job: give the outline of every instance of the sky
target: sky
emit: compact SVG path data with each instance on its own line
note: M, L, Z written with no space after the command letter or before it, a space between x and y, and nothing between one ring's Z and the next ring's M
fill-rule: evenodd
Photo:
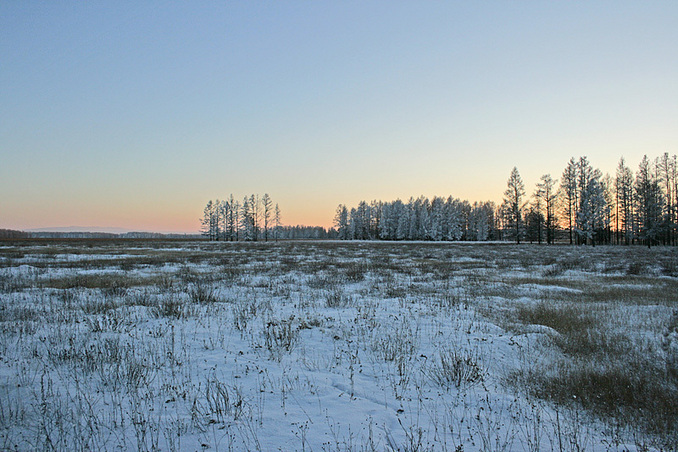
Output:
M57 1L0 1L0 228L25 229L75 226L165 232L196 232L204 205L211 199L267 193L280 206L283 223L330 226L338 204L437 195L500 203L512 168L516 165L530 194L541 175L549 173L558 179L570 157L587 156L593 165L612 175L622 155L634 170L643 156L678 153L678 12L677 1L426 1L251 1L215 2Z

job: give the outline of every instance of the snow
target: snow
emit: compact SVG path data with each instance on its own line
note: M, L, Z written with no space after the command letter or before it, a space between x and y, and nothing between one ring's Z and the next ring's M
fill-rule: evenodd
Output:
M354 280L342 273L352 265L372 262L376 251L368 244L333 252L334 242L257 249L227 245L217 254L240 259L236 276L222 279L223 267L203 262L144 267L125 272L118 266L87 269L88 259L134 259L136 254L58 254L56 262L82 262L83 267L40 268L40 282L80 275L127 275L153 283L126 289L124 293L108 293L103 289L12 288L1 294L0 403L0 448L26 450L39 448L117 450L427 450L557 450L558 433L567 440L568 447L594 451L637 449L610 436L605 426L582 411L554 405L528 396L505 382L526 363L528 350L544 350L539 338L559 334L544 325L528 325L522 333L511 331L482 312L495 304L489 294L482 302L471 296L472 272L462 269L442 282L431 272L401 273L408 258L399 250L385 250L382 255L397 263L387 277L369 263ZM581 290L546 284L522 284L520 302L542 299L554 292L578 294ZM464 359L461 379L441 385L441 361L449 351ZM1 271L2 277L33 277L37 269L23 263ZM474 247L466 244L446 251L456 253L448 262L475 263L483 259L463 255ZM283 258L298 263L329 263L323 271L278 265ZM213 291L216 301L200 303L191 298L199 286ZM527 271L514 267L502 271L505 278L524 277ZM172 277L173 284L166 287L152 280L160 275ZM179 304L178 315L170 314L173 301ZM186 250L174 247L164 252L180 253Z

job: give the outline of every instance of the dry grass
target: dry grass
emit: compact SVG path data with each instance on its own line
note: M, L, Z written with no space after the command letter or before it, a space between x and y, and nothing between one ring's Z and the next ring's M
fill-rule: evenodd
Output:
M548 336L548 341L560 349L562 356L545 366L535 368L530 366L518 370L512 377L521 389L538 397L564 405L578 405L604 420L626 428L640 428L644 433L662 438L658 445L672 449L678 446L672 432L678 431L678 376L676 364L668 353L663 353L659 343L645 341L639 333L650 333L636 330L632 324L611 316L625 316L623 306L616 307L600 303L547 301L518 305L513 315L518 323L525 325L544 325L556 332ZM673 320L659 318L657 322L670 324L663 332L668 338ZM619 324L626 325L621 330Z
M52 277L42 280L38 283L40 287L64 290L67 289L100 289L108 293L123 296L129 288L134 287L155 286L161 284L163 278L161 275L141 276L133 276L122 273L107 273L105 274L79 274L60 277Z
M307 322L271 311L270 300L311 312L318 307L356 313L353 328L367 332L364 347L382 363L398 368L401 387L406 387L411 365L418 355L420 333L408 318L377 326L373 307L363 300L371 298L405 305L413 300L428 307L432 316L458 309L474 309L512 334L537 333L537 345L550 359L515 369L508 379L515 388L553 404L586 410L606 423L652 436L655 446L675 450L678 425L678 289L676 248L539 246L502 244L311 242L241 243L106 240L20 241L7 242L0 250L0 330L6 340L31 337L45 321L67 325L76 339L56 338L53 351L43 357L38 347L31 351L53 366L73 366L90 373L109 373L126 391L142 385L156 372L124 343L96 342L94 346L79 340L82 330L92 334L119 332L133 323L127 315L138 311L171 323L189 318L208 323L210 309L223 309L230 315L228 324L279 362L296 350ZM428 364L426 378L439 387L460 388L482 382L487 373L477 355L443 348ZM207 382L204 411L223 421L239 408L237 389L214 379ZM173 348L167 345L158 356L174 358ZM165 341L165 331L149 331L154 338ZM41 302L18 303L39 293ZM20 408L16 408L10 422L19 422ZM33 267L30 271L9 271L22 265ZM237 301L228 299L229 290L239 295Z

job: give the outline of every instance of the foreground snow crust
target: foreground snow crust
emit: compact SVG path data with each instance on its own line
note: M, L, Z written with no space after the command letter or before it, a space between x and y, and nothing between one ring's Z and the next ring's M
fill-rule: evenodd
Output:
M587 279L587 272L568 269L551 282L513 281L542 273L548 266L519 265L515 255L529 256L529 252L504 245L344 244L318 243L188 245L130 250L107 248L96 253L66 248L48 260L39 250L5 260L1 299L0 388L0 448L7 450L55 449L60 450L379 450L520 451L543 450L637 450L632 434L616 433L583 410L539 399L511 384L512 374L558 354L547 341L559 332L541 324L513 330L492 316L516 303L531 303L582 292L576 283Z

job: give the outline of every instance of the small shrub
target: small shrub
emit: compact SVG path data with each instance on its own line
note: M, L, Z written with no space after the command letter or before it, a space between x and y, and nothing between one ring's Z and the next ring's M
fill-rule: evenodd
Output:
M178 319L186 316L187 314L184 307L184 303L180 299L180 298L174 295L166 295L161 297L157 305L153 310L156 317L162 317Z
M136 393L141 388L148 385L151 375L151 369L135 356L132 352L128 352L122 367L122 380L129 392Z
M426 370L427 374L432 381L442 387L447 388L455 387L458 388L467 387L483 381L484 377L484 373L478 362L478 357L468 352L462 352L455 350L442 349L439 353L438 358L431 367Z
M208 378L205 388L205 396L209 413L214 415L217 422L224 422L229 418L236 420L240 418L243 412L244 404L242 393L237 387L230 388L225 384L218 380L215 376Z
M400 324L387 326L375 330L372 342L372 348L376 355L385 361L394 362L398 362L407 361L416 351L417 347L415 334L408 322L401 322Z
M201 279L196 279L191 285L188 292L189 297L192 302L198 304L210 304L219 301L216 288L212 283Z
M120 303L115 299L102 293L102 296L94 296L88 297L84 299L81 305L82 311L87 314L93 315L100 314L104 314L119 307Z
M121 315L115 315L103 314L105 315L91 316L84 318L85 323L89 328L92 333L111 332L127 332L131 323Z
M337 286L326 292L325 297L325 303L328 308L344 308L349 305L351 300L350 297L345 294L342 288Z
M148 289L144 289L128 293L125 297L125 304L129 306L142 306L151 307L156 306L157 302L155 301L154 297Z
M282 352L290 352L298 341L299 329L293 324L294 318L290 317L289 319L272 319L266 322L264 329L264 338L266 348L275 356L279 357Z
M256 316L259 310L259 306L256 300L240 299L232 305L233 320L235 328L240 331L245 331L250 320Z
M169 275L161 275L158 279L157 286L161 291L166 292L172 291L175 289L176 283L174 279Z

